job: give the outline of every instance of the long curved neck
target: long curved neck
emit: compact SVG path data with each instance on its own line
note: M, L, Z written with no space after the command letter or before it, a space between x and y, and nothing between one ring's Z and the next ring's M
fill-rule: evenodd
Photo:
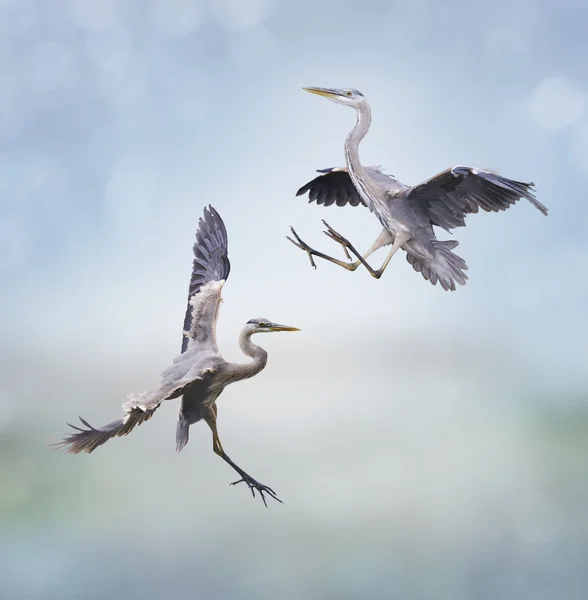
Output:
M239 335L239 345L244 354L245 354L253 359L250 363L238 364L234 365L234 369L235 379L246 379L254 376L264 369L267 363L267 352L263 349L252 342L251 339L252 332L244 328Z
M368 103L364 102L357 109L357 121L355 126L346 138L345 145L345 156L350 175L353 181L365 173L359 158L359 145L367 133L371 123L371 110Z

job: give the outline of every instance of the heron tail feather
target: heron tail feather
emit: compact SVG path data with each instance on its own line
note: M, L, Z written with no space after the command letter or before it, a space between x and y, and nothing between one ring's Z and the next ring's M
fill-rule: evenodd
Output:
M190 424L189 420L185 417L183 413L180 413L177 425L176 436L176 451L180 452L188 442L189 438L189 432Z
M466 261L451 251L458 245L458 241L438 241L436 240L432 242L435 251L433 261L427 261L407 251L407 261L412 265L414 269L422 274L425 279L429 281L435 286L438 282L445 291L449 290L454 291L456 288L456 283L464 286L468 278L465 272L468 269Z

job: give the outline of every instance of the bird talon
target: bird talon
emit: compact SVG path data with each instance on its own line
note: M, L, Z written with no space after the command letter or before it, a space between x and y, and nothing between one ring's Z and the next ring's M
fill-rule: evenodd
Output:
M350 245L349 241L336 231L324 220L322 220L323 224L328 230L324 233L336 241L343 245Z
M297 242L301 244L301 245L305 245L304 243L298 235L294 228L292 227L290 227L291 232L294 237L296 238ZM292 240L290 240L294 243L297 243Z
M290 229L296 240L296 241L288 236L286 236L289 241L299 248L307 253L311 266L316 270L317 266L313 258L313 249L309 246L300 238L292 226Z
M346 249L349 245L350 247L350 242L345 238L336 232L332 230L328 230L330 231L324 231L325 236L326 235L333 240L338 243Z
M248 487L251 492L253 497L255 498L255 492L258 492L265 506L267 507L266 499L264 493L268 494L271 497L275 500L281 503L282 502L277 496L273 489L268 486L264 485L252 478L246 478L244 477L239 480L231 483L230 485L235 485L244 482Z
M286 239L287 239L293 244L299 248L303 249L301 245L292 239L291 237L287 236L286 235Z
M339 237L343 239L341 235L337 232L323 219L322 222L323 224L332 235Z
M349 241L331 227L323 219L323 223L327 229L324 233L326 235L331 239L342 246L345 256L349 261L354 261L347 249L352 245Z

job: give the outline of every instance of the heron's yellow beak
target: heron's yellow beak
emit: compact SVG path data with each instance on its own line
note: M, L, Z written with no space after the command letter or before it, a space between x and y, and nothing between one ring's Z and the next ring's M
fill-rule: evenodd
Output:
M303 89L308 92L329 98L337 97L342 95L341 92L335 89L315 87L304 87Z
M300 329L299 328L283 325L282 325L275 324L270 327L270 331L275 332L284 331L288 331L292 332L296 331L300 331Z

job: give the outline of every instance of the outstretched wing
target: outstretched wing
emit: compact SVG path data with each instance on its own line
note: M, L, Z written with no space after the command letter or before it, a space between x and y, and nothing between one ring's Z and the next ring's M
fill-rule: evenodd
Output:
M344 206L348 204L352 206L366 205L356 189L349 175L347 167L334 167L326 169L317 170L321 175L309 182L298 190L295 196L301 196L308 192L309 202L316 201L318 205L330 206L334 204L338 206ZM390 177L383 174L378 167L366 167L366 169L374 176Z
M192 273L189 287L188 304L185 316L183 329L184 333L181 351L185 352L188 347L190 340L204 345L208 344L216 351L216 335L215 331L218 306L220 302L222 285L229 275L230 269L230 262L228 256L228 240L226 228L220 216L213 206L204 209L204 216L200 218L195 242L193 248L194 257Z
M85 420L81 417L78 418L85 427L83 428L67 423L77 433L69 433L61 442L51 445L72 454L78 454L83 452L90 453L113 437L119 437L127 435L137 426L150 419L157 407L149 411L143 411L137 408L130 411L123 418L98 428L93 427Z
M149 420L163 401L177 398L187 392L203 384L206 377L214 371L214 362L207 360L208 367L204 366L204 360L195 362L193 356L181 361L181 355L174 362L173 366L164 371L162 384L157 390L138 393L129 394L127 401L123 403L124 417L99 428L92 427L85 419L79 418L84 428L67 423L75 432L67 435L64 440L51 445L72 454L90 453L114 437L120 437L128 435L134 428Z
M419 203L422 210L427 216L431 223L448 231L457 227L465 226L465 215L472 213L477 213L480 208L488 212L494 212L505 210L523 197L530 201L538 210L547 215L547 208L536 200L532 189L533 183L524 183L502 177L494 171L464 166L455 166L440 173L428 180L409 189L406 197L413 203Z

